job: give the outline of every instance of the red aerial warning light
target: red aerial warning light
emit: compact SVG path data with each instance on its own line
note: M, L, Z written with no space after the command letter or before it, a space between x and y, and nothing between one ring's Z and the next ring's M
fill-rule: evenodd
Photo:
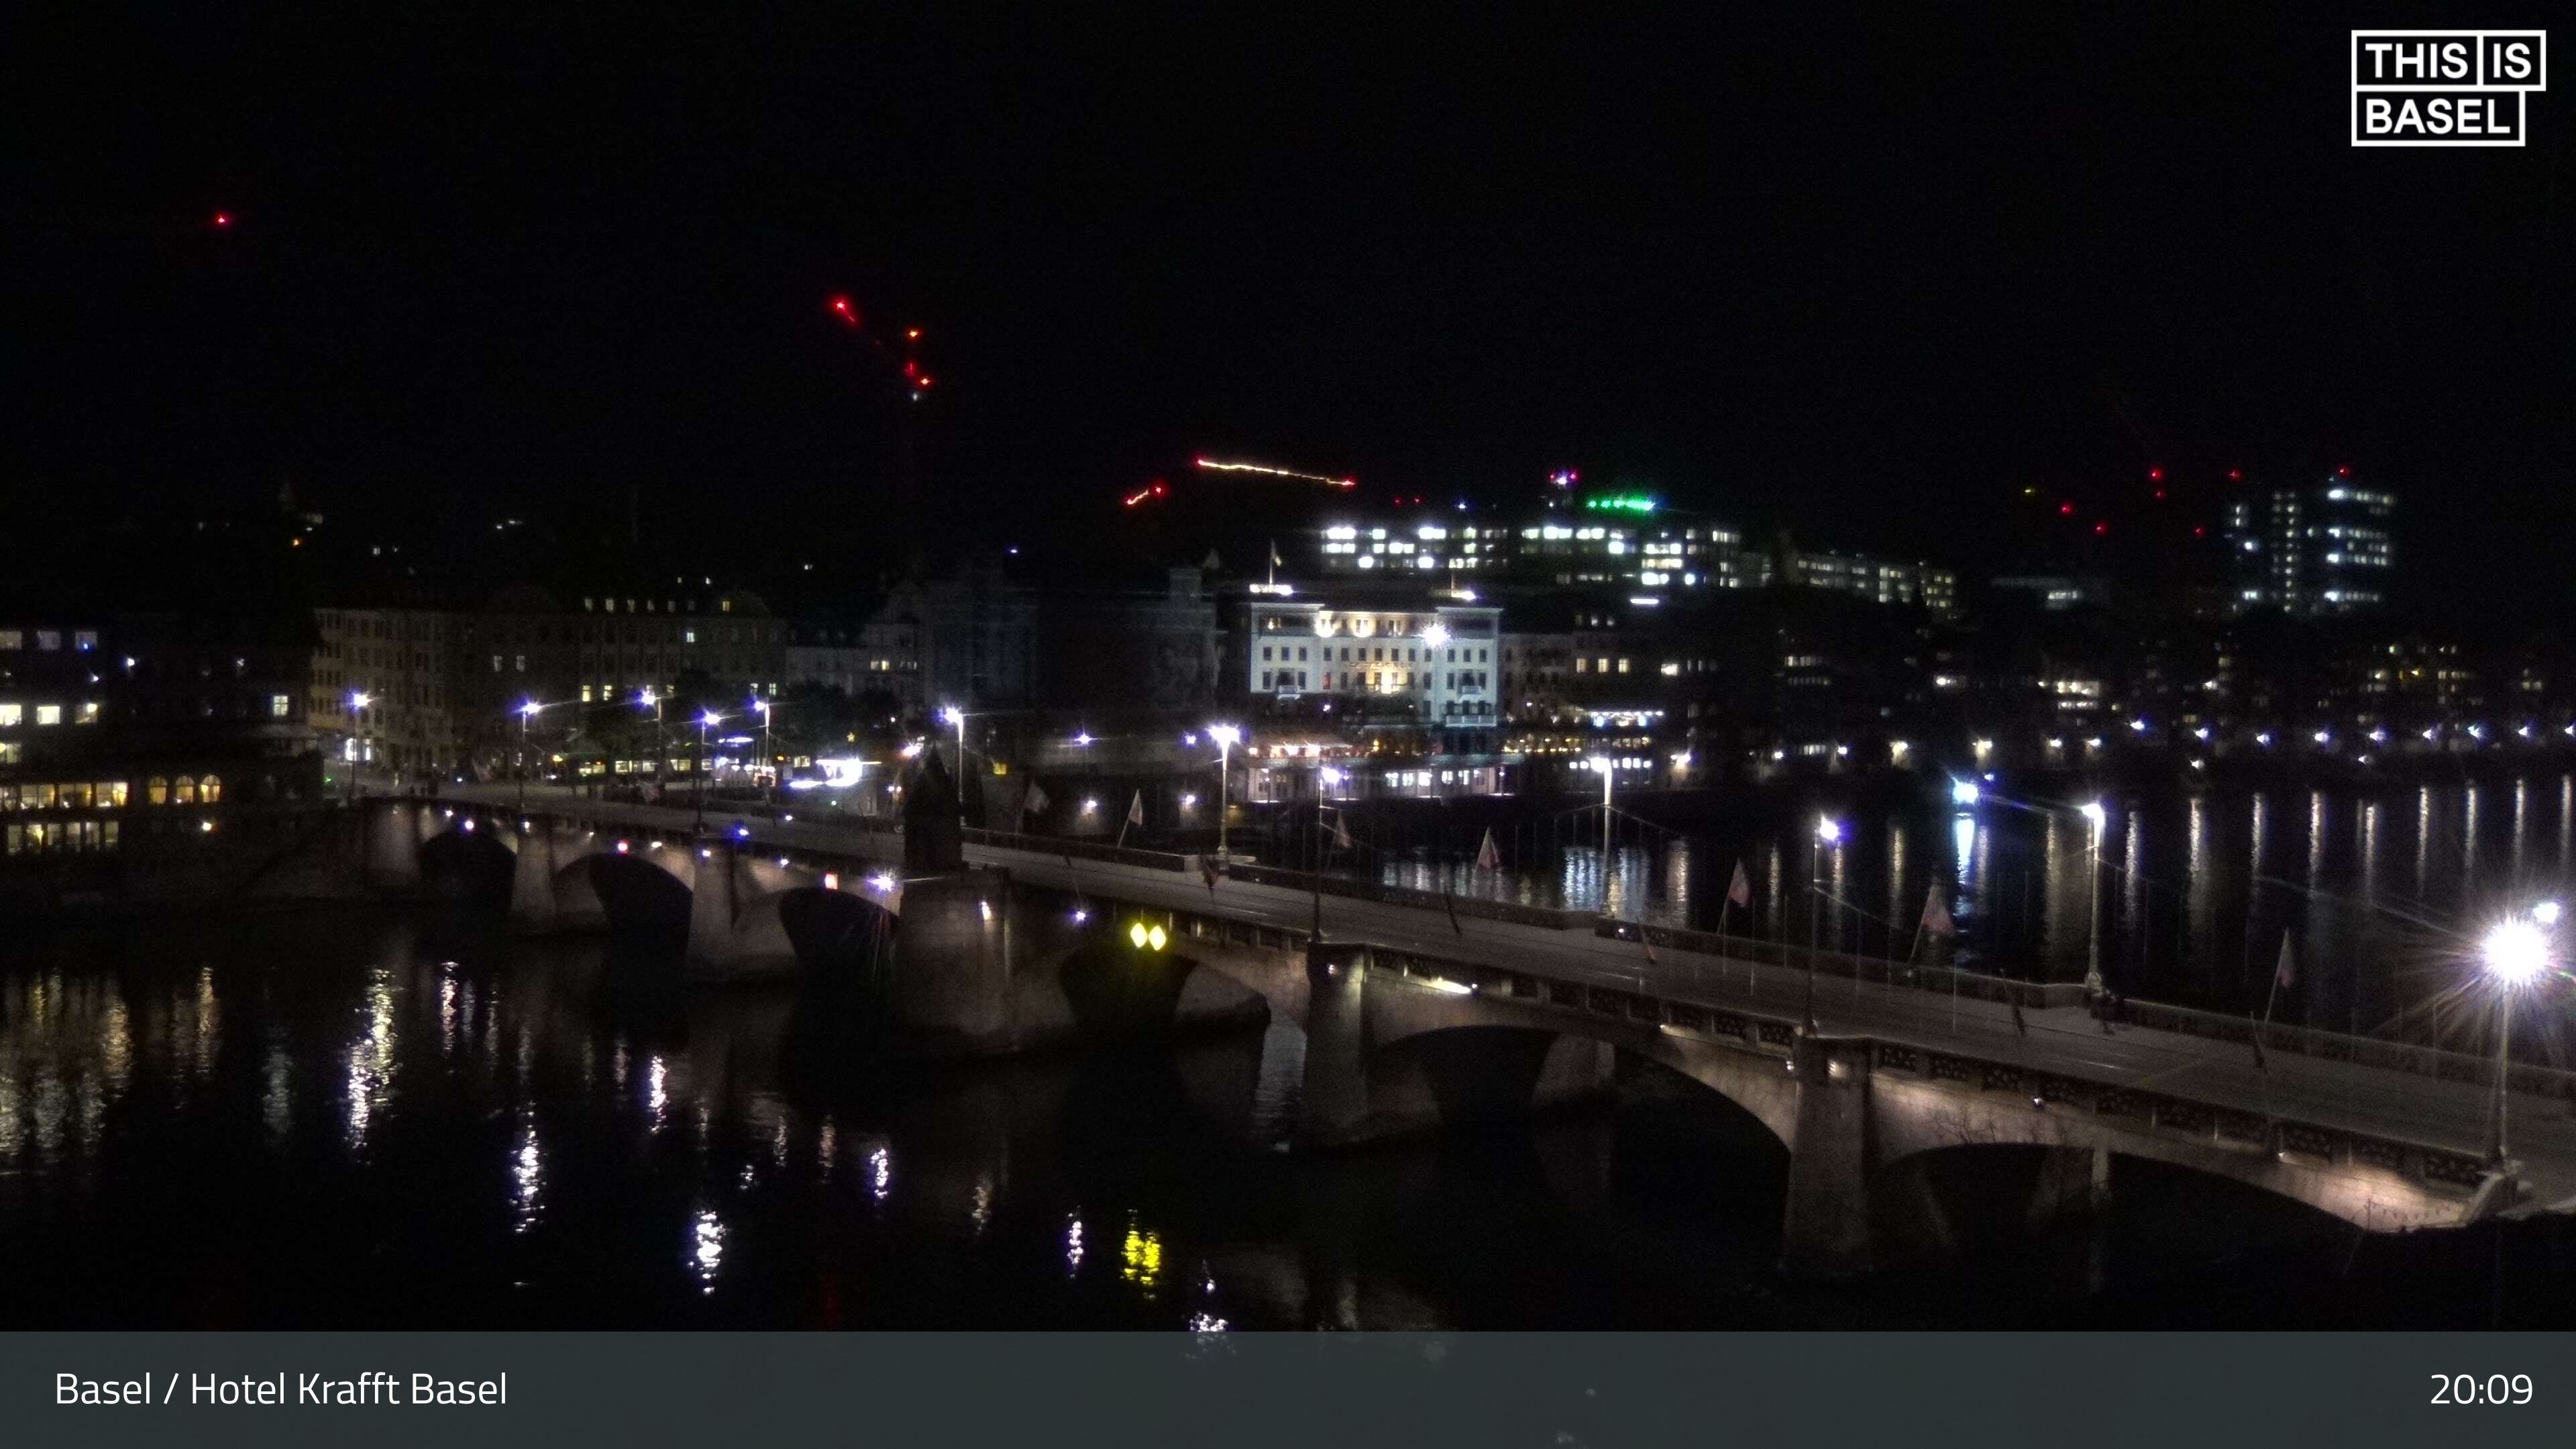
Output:
M233 219L228 212L217 211L212 218L213 225L218 228L229 228Z
M916 327L914 328L908 328L905 335L907 341L918 341L921 336L921 330Z
M2149 476L2151 481L2162 481L2164 474L2163 468L2159 467L2150 467Z
M2168 491L2160 487L2154 490L2153 495L2155 499L2160 501L2166 499Z
M2242 470L2233 468L2228 471L2227 476L2231 482L2241 482L2243 478Z
M2193 529L2193 536L2196 538L2205 537L2206 533L2206 526L2196 525Z
M2342 477L2349 476L2350 470L2349 465L2340 467L2336 470L2337 476Z
M2097 536L2106 536L2108 531L2108 523L2105 521L2094 524L2092 532Z
M2072 516L2075 511L2075 504L2071 501L2061 502L2058 510L2061 516Z
M860 325L860 318L854 306L847 297L833 297L829 303L829 310L853 327Z

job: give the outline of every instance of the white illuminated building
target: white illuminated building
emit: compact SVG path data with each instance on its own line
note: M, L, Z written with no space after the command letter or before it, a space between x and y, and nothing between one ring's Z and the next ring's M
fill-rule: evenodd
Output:
M1489 729L1496 721L1500 607L1432 598L1401 605L1257 595L1247 607L1244 688L1257 696L1288 699L1315 695L1409 705L1425 725Z

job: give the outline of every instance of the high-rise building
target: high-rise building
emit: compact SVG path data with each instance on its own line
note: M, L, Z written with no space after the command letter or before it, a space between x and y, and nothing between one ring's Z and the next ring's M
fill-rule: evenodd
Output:
M2230 504L2226 537L2234 567L2233 614L2274 611L2304 617L2365 612L2385 607L2390 601L2395 554L2391 522L2396 501L2391 493L2354 484L2345 468L2306 488L2273 488Z

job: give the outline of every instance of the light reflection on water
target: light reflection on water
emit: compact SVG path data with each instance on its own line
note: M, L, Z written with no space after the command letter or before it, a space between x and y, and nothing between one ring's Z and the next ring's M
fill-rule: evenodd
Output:
M2330 970L2287 1011L2327 1013L2341 1021L2392 1014L2401 982L2448 945L2417 921L2447 922L2490 912L2509 899L2557 894L2576 867L2576 773L2552 773L2511 781L2426 784L2391 793L2348 789L2112 795L2101 850L2100 940L2107 980L2121 994L2236 1010L2267 977L2282 935ZM2081 979L2095 928L2087 828L2070 801L2011 800L1992 794L1970 811L1925 807L1859 815L1817 862L1829 904L1815 926L1826 945L1866 955L1906 954L1926 896L1940 889L1959 933L1953 959L1971 967L2049 981ZM1805 800L1766 815L1669 832L1624 821L1606 865L1594 820L1498 827L1504 867L1479 871L1463 846L1436 859L1429 843L1409 843L1400 818L1368 823L1381 883L1478 899L1568 909L1791 943L1807 940L1812 821L1840 805ZM1740 862L1753 886L1750 906L1726 906L1727 882Z

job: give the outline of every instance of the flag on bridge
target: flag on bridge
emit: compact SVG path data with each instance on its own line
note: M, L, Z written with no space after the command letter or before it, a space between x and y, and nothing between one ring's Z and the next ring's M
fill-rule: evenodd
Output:
M1025 794L1022 809L1023 814L1042 814L1046 811L1049 801L1042 789L1032 780Z
M1134 794L1125 823L1130 826L1141 827L1145 826L1145 817L1141 789Z
M2283 936L2275 974L2275 988L2286 989L2295 985L2296 966L2290 939L2286 931Z
M1498 869L1500 864L1499 854L1490 826L1485 832L1475 864L1479 870L1491 870Z
M1344 812L1338 809L1330 809L1331 821L1331 843L1335 848L1348 850L1353 847L1353 841L1346 827Z
M1929 890L1919 925L1919 931L1947 937L1956 937L1954 922L1942 899L1937 885Z
M1751 886L1743 863L1740 858L1735 864L1726 900L1736 906L1749 906L1751 902Z

